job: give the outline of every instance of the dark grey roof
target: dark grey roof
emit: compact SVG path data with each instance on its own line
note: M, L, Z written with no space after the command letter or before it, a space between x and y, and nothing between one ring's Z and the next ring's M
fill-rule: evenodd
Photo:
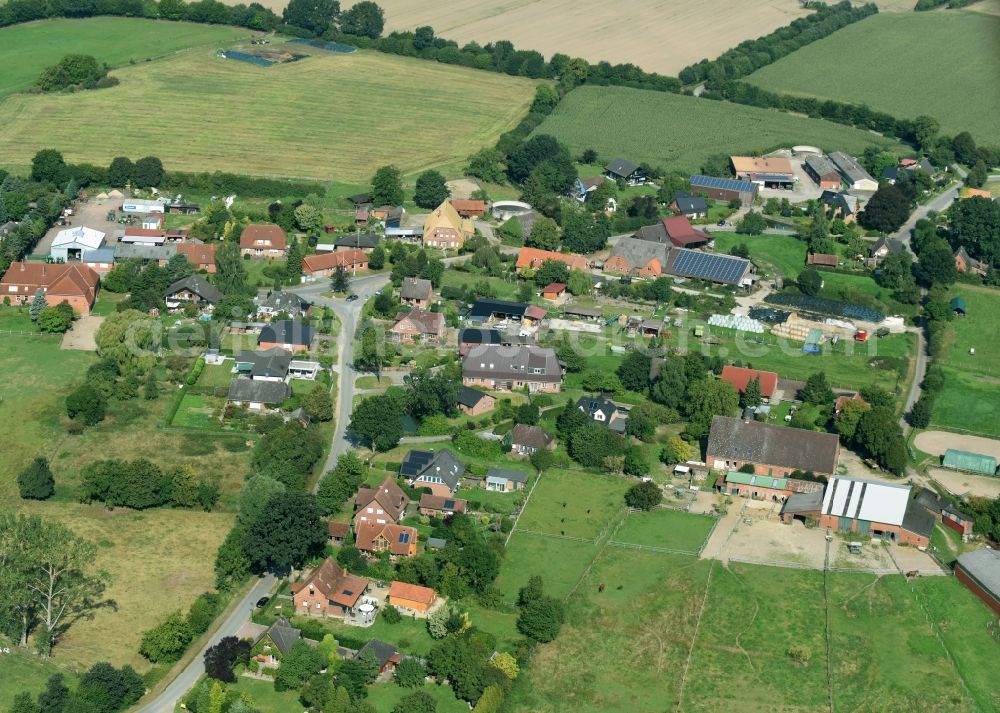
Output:
M463 377L490 378L501 380L521 380L537 382L560 383L562 379L562 369L554 350L534 346L520 345L516 346L490 345L479 345L471 348L462 363Z
M630 269L640 269L646 265L655 258L659 260L662 269L667 263L667 256L670 250L669 246L649 239L641 239L633 237L622 237L611 250L611 257L620 257L626 261Z
M484 397L488 396L486 393L464 386L460 390L458 397L458 403L469 408L472 408L480 402Z
M289 320L280 320L270 324L261 330L258 342L263 342L280 344L309 345L313 341L314 332L312 328L300 322Z
M874 180L870 175L858 162L855 158L840 151L829 153L829 158L843 176L851 183L866 179L870 180Z
M158 260L168 260L178 253L175 245L161 245L157 246L145 245L136 245L124 243L117 243L114 247L114 251L115 259L119 261L127 259Z
M749 260L733 256L684 248L676 248L669 252L668 261L664 268L664 273L684 277L708 280L724 284L740 284L751 270L751 264Z
M991 593L995 599L1000 600L1000 551L984 548L960 555L956 565L963 570L985 590Z
M359 193L348 197L348 201L356 205L371 204L370 193Z
M522 318L529 305L525 303L502 300L490 299L481 299L474 302L469 312L468 316L473 319L488 319L494 316L511 317Z
M399 474L413 481L422 476L433 476L440 477L451 490L456 489L466 468L448 448L436 452L413 450L409 451L401 463Z
M301 631L291 626L288 620L283 617L279 617L269 628L260 634L254 642L254 646L268 636L282 654L287 654L293 646L300 638Z
M591 397L583 396L577 402L577 407L593 420L596 414L600 412L604 414L607 420L617 411L616 405L609 400L602 397Z
M880 237L873 245L871 249L872 254L878 251L884 246L887 248L889 253L896 253L904 251L906 249L904 244L898 240L885 237Z
M810 156L806 159L805 164L815 176L822 178L831 174L839 175L837 168L831 160L824 156Z
M699 196L693 196L685 192L678 192L674 195L678 210L681 214L702 213L707 213L707 204L703 197Z
M309 308L310 303L306 300L293 292L280 291L272 293L266 297L259 300L259 307L268 308L275 312L280 312L284 311L292 314L304 311Z
M214 305L223 299L223 295L219 289L209 283L203 278L198 275L191 275L177 281L168 287L165 293L166 297L184 290L197 294L200 298Z
M417 299L422 300L429 299L432 293L432 284L429 280L412 277L404 278L401 288L401 299Z
M632 237L639 240L666 245L670 244L670 238L666 230L665 224L661 221L655 224L646 226L642 226L636 230Z
M526 483L529 477L527 473L511 469L504 469L495 467L491 467L486 474L485 478L502 478L513 482Z
M819 513L822 507L822 503L824 494L823 490L806 493L794 493L787 498L781 509L781 514L790 513L805 513L814 512Z
M902 527L907 530L924 536L930 539L935 523L935 516L930 512L920 503L915 499L910 499L907 503L902 522Z
M888 165L884 167L881 173L881 178L889 180L896 180L898 177L900 169L897 165Z
M231 383L228 395L230 401L248 402L270 404L278 404L286 400L290 395L290 387L283 381L266 381L243 378L236 378Z
M335 242L335 247L341 247L363 249L371 249L379 245L381 239L380 235L369 233L354 235L347 235L339 237Z
M109 263L115 262L115 248L107 246L100 248L84 252L82 258L82 262Z
M476 328L466 328L459 331L458 340L460 344L502 344L500 331L494 329Z
M596 318L601 316L602 314L601 310L594 308L577 307L573 306L563 307L563 314L567 316L579 316L591 318Z
M611 161L606 167L607 171L623 178L627 178L638 170L639 166L633 162L619 157Z
M918 503L927 509L937 514L940 514L942 507L950 505L948 500L934 491L924 486L914 499Z
M802 470L822 474L832 474L836 471L839 449L838 435L822 433L723 416L715 416L710 429L707 452L709 458L719 458Z
M249 369L239 370L244 374L249 374L253 377L278 377L283 379L288 373L290 363L292 358L289 353L281 349L271 349L262 351L247 351L239 352L235 358L237 366L241 364L250 364Z
M355 655L356 659L360 658L366 654L371 654L377 662L380 669L386 665L388 661L399 653L397 649L391 644L376 639L372 639L365 644Z

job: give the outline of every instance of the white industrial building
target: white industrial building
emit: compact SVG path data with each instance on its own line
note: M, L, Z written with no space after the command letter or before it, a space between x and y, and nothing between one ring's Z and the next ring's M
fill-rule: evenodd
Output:
M84 253L102 248L105 240L105 233L85 226L79 226L59 231L55 237L50 248L50 256L53 260L65 262L79 261Z

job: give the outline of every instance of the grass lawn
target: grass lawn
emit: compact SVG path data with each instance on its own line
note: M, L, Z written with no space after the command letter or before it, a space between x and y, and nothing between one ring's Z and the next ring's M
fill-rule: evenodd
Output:
M404 616L397 624L388 624L384 617L378 616L371 627L361 628L349 625L335 619L326 619L321 622L335 637L341 635L363 640L378 639L396 645L400 650L414 655L425 656L436 643L427 631L426 620ZM292 617L293 623L303 617Z
M1000 111L1000 89L995 82L983 84L983 76L1000 76L1000 55L995 51L1000 28L1000 17L966 10L944 12L890 12L866 18L798 50L750 75L745 81L771 91L863 104L898 117L933 116L941 123L942 133L953 135L966 129L980 142L996 137L996 118Z
M393 383L387 378L379 380L377 376L371 375L358 377L355 381L355 389L372 389L387 388Z
M9 330L14 331L38 333L36 325L31 320L28 306L0 306L0 332Z
M543 576L546 593L560 597L567 595L579 579L585 568L598 552L598 548L595 544L515 531L509 542L496 584L507 601L515 602L519 589L526 585L531 576L538 575Z
M737 154L805 143L827 150L842 150L859 155L866 146L875 144L900 151L904 148L895 141L860 130L826 121L787 114L771 110L668 93L619 87L582 86L570 92L535 132L539 134L550 134L568 145L574 154L592 147L603 157L626 156L632 160L684 171L697 172L707 157L714 154Z
M212 388L221 387L228 388L234 377L232 371L234 362L228 361L220 365L206 364L198 381L198 386Z
M683 329L675 329L669 343L674 346L689 350L697 350L707 355L718 355L731 360L741 360L744 366L775 371L783 378L801 380L820 370L825 371L832 386L856 389L872 383L881 385L893 392L897 383L897 372L892 369L872 367L870 360L876 357L913 357L916 338L911 334L892 335L882 338L873 337L863 344L843 339L835 346L827 342L822 345L822 351L817 354L808 354L801 351L801 344L777 338L769 334L753 335L720 328L706 327L706 332L720 344L708 344L692 335L692 322ZM764 343L754 343L750 339L760 339Z
M949 296L960 296L966 300L967 316L954 318L949 324L945 351L940 359L945 375L945 386L935 402L932 423L933 427L962 430L993 436L1000 436L1000 422L996 417L1000 409L1000 333L995 329L993 319L1000 309L1000 291L979 286L955 285ZM969 353L975 347L975 355Z
M294 51L312 55L300 61L267 67L216 58L216 45L183 52L152 62L114 70L120 84L112 88L64 95L15 95L0 102L4 162L26 166L38 148L51 147L63 151L68 161L106 165L113 156L134 154L136 146L154 146L165 165L175 169L364 182L390 157L404 174L461 160L479 148L493 145L499 135L520 121L533 97L535 81L370 51L340 55L293 44ZM164 114L199 117L195 122L162 122ZM245 150L251 138L256 150ZM149 23L157 28L173 24Z
M468 713L469 708L467 703L456 698L450 686L427 683L420 689L411 689L403 688L393 683L370 685L365 702L373 706L376 711L391 712L402 697L418 690L422 690L431 696L436 703L436 713Z
M284 713L301 708L297 691L285 691L279 692L275 690L273 682L243 677L239 677L235 683L226 686L228 691L235 691L251 698L253 708L264 713Z
M716 233L713 235L715 242L715 249L720 252L728 253L732 247L744 243L749 247L752 259L756 262L768 263L781 273L785 279L795 279L804 268L807 252L807 243L792 236L770 235L747 236L734 233Z
M716 520L708 516L692 514L675 510L661 509L656 511L629 514L623 525L615 534L614 541L656 547L685 551L697 554L715 525Z
M521 529L587 539L594 538L602 531L616 513L624 508L623 496L630 484L625 478L564 470L555 469L544 472L517 524L517 529Z
M9 710L16 694L27 692L36 695L44 689L47 678L56 673L63 673L70 688L73 688L75 675L69 670L59 667L51 660L46 660L11 646L11 654L2 654L3 675L0 675L0 709Z
M510 514L515 509L516 503L523 500L530 485L530 480L525 491L518 492L504 493L489 491L483 488L461 488L455 492L456 497L466 499L482 508L491 512ZM472 509L477 509L474 504Z
M484 281L488 283L498 299L517 300L520 282L505 280L501 278L455 270L447 270L442 274L441 287L450 287L473 286ZM535 296L532 301L539 301Z
M91 310L91 315L108 316L116 312L118 304L126 299L127 295L113 293L102 290L98 295L94 306Z
M218 418L223 403L222 399L190 393L186 393L183 397L180 405L171 423L174 426L218 430L222 428L222 424Z
M80 53L94 56L98 61L116 67L170 54L187 48L202 47L209 49L221 48L238 39L248 37L251 31L242 28L181 22L157 22L143 19L112 17L97 17L84 19L53 19L8 27L0 31L0 64L4 69L0 77L0 98L27 89L34 84L43 68L56 63L65 54Z

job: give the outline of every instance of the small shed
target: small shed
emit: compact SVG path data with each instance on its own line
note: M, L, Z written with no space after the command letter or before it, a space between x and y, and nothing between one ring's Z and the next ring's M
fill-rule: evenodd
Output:
M953 313L960 316L966 316L966 302L964 298L960 296L957 296L950 301L950 307Z

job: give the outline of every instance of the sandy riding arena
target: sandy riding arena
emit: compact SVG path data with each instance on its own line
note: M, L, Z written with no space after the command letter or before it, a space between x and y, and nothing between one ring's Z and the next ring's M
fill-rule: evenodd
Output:
M993 456L1000 459L1000 441L986 438L940 431L927 431L916 435L915 444L917 448L926 453L933 455L943 455L948 448Z

